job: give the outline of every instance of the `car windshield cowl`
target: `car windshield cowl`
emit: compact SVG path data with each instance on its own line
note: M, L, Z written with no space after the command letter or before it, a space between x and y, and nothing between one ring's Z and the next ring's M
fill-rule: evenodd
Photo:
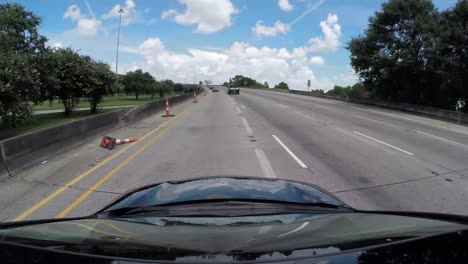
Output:
M167 214L168 216L181 215L185 215L198 216L202 215L231 216L259 215L264 214L289 213L349 213L355 211L347 206L339 206L335 204L323 203L296 203L292 202L276 201L257 199L210 199L208 200L199 200L179 202L167 204L141 207L127 207L111 210L98 214L98 216L111 217L116 216L133 215L150 213L153 214Z

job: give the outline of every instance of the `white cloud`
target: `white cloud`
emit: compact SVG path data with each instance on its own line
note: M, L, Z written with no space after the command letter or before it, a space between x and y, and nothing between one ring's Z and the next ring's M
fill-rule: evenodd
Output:
M134 22L135 22L136 18L137 18L138 14L134 0L126 0L125 2L125 6L121 6L120 4L116 4L110 11L102 16L103 19L119 18L120 15L119 10L122 9L124 10L124 13L122 13L122 24L124 25L128 25Z
M264 25L262 20L258 20L256 24L252 29L253 32L256 36L261 37L268 36L272 37L277 35L278 34L285 34L289 32L290 30L290 26L280 21L276 21L274 25L270 27Z
M70 5L64 14L64 19L69 19L77 23L76 28L73 30L79 34L79 35L89 37L96 36L97 32L99 32L102 28L101 21L94 18L88 18L81 14L80 8L76 5Z
M138 54L138 49L132 47L126 46L121 46L119 49L119 51L126 53Z
M325 64L325 61L323 57L319 56L313 56L315 57L311 57L309 61L310 64L321 65Z
M52 46L52 48L58 48L58 49L62 48L62 43L60 42L55 42Z
M266 81L272 86L282 81L286 81L292 89L306 89L306 83L310 78L314 89L329 90L332 86L331 81L318 79L309 67L310 61L307 56L307 50L301 47L289 51L285 48L257 47L245 42L235 42L228 48L215 51L196 49L188 49L186 53L179 53L169 50L159 38L150 38L141 43L136 49L137 53L144 57L146 63L138 65L140 68L153 74L157 79L161 79L162 75L177 82L184 82L187 75L187 80L192 81L195 74L197 80L210 80L216 83L222 83L237 74L248 76L262 82ZM133 53L134 49L126 48L127 51ZM123 69L133 69L135 65Z
M310 51L315 52L320 52L335 51L340 45L341 31L341 27L338 23L338 18L336 14L328 14L327 20L319 22L323 33L323 36L311 38L309 41L310 47Z
M77 5L70 5L67 10L64 14L64 18L66 19L68 18L72 20L73 21L77 21L81 18L81 14L80 9Z
M163 12L161 16L164 19L172 18L177 23L187 26L196 25L195 32L205 34L217 32L232 25L232 16L239 12L230 0L178 0L187 7L182 13L173 9L170 9Z
M173 9L168 9L170 10L166 10L162 12L161 17L163 19L165 19L169 17L177 14L178 13L177 11Z
M76 30L80 35L85 36L92 37L90 36L95 36L101 27L101 20L83 18L79 20L77 25Z
M280 9L286 12L292 11L294 8L294 6L290 4L288 0L279 0L278 3L278 7L279 5Z

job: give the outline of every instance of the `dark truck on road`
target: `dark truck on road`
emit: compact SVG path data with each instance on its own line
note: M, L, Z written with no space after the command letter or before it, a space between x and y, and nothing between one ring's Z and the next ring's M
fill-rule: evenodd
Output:
M229 86L227 92L229 94L239 94L240 92L240 88L238 87Z

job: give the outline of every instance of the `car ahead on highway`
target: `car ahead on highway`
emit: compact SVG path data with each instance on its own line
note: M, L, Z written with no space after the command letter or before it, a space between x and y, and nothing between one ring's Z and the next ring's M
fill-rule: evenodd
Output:
M219 89L217 87L213 87L212 90L212 92L219 92Z
M468 263L468 217L462 216L430 213L365 211L354 209L320 187L300 182L276 179L219 176L181 181L171 181L142 187L124 194L103 209L90 216L70 219L53 219L6 223L0 225L0 259L5 263L233 263Z
M239 87L235 87L231 86L229 87L228 88L227 93L230 94L238 94L240 93L240 89Z

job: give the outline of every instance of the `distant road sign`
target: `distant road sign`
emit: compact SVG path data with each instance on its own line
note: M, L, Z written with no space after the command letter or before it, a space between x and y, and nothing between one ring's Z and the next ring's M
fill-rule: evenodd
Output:
M307 86L310 87L311 85L311 80L308 80L307 82Z

